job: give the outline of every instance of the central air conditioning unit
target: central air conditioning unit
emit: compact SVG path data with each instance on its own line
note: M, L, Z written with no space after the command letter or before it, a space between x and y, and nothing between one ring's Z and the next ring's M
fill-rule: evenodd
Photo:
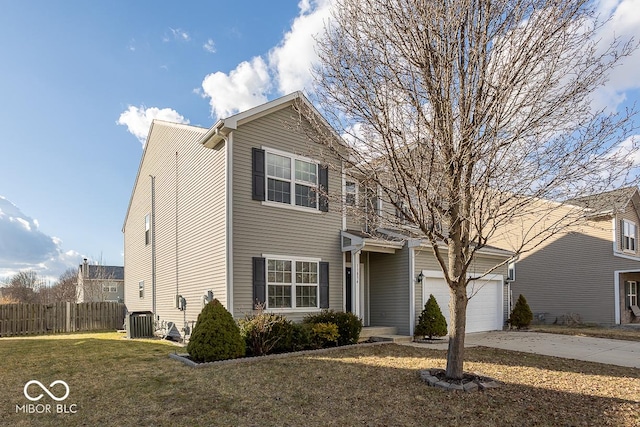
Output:
M127 338L146 338L153 337L154 331L154 324L153 313L149 311L142 312L135 312L127 313L125 321L127 336Z

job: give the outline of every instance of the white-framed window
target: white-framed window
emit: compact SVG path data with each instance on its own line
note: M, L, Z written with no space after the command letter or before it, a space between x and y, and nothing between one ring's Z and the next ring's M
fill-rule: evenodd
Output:
M634 251L635 253L636 247L636 224L632 222L627 220L623 220L623 234L622 249L628 251Z
M266 262L267 266L267 309L276 309L315 308L319 308L319 278L318 261L287 259L278 259L268 258Z
M357 204L357 183L350 181L345 181L345 205L348 206L355 207Z
M309 208L318 209L318 165L309 159L274 151L265 150L266 164L266 200L272 202L280 203Z
M144 281L139 281L139 298L144 298Z
M150 231L151 227L150 220L150 214L145 215L145 245L149 245L151 241L151 236Z
M638 306L638 283L635 281L629 281L631 282L627 282L627 293L626 297L627 297L628 306L634 306L632 305Z
M508 263L508 270L507 277L509 281L515 281L516 277L516 263L512 261Z
M107 284L103 284L103 292L108 293L116 293L117 291L117 284L113 283L105 283Z

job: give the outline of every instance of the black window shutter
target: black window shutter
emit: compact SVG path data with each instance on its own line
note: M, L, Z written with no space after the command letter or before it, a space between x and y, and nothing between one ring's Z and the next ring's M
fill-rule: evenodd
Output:
M324 212L328 212L328 167L320 165L318 172L318 178L320 190L319 199L319 209Z
M253 257L253 304L264 304L266 299L266 285L265 258L259 257Z
M620 230L619 234L620 238L620 250L624 250L625 249L624 234L624 220L620 220L619 222L620 226Z
M320 303L320 308L329 308L329 262L319 262L319 281Z
M252 196L253 200L265 201L265 151L254 147L252 150Z

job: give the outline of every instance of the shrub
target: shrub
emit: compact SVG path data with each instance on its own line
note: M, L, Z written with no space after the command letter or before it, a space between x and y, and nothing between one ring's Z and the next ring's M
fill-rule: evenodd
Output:
M314 323L311 329L311 339L317 348L321 348L326 347L332 345L337 345L339 334L337 325L333 323Z
M362 320L352 313L340 312L336 312L332 310L323 310L322 313L306 315L302 322L307 324L328 323L332 323L337 325L339 336L337 341L339 346L357 343L362 329Z
M516 327L519 329L523 328L528 327L533 319L533 315L531 310L524 296L520 294L518 299L510 316L510 323L512 327Z
M298 351L310 349L314 346L312 346L311 330L313 325L305 323L292 323L293 332L292 337L292 351Z
M446 320L434 296L431 294L422 311L419 317L418 323L415 328L414 335L422 337L428 336L430 340L434 336L439 337L447 334L447 325Z
M204 307L199 315L188 345L187 351L193 360L197 362L208 362L220 360L231 359L244 356L245 352L245 344L240 334L240 331L232 316L216 298Z
M266 313L261 311L255 314L246 315L244 319L239 322L241 334L245 342L248 353L255 356L259 356L268 354L286 352L293 350L294 328L293 323L281 315L277 314Z

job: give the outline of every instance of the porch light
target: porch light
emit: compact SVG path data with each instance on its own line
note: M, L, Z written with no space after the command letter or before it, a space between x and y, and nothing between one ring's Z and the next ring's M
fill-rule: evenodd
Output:
M421 281L424 279L424 275L421 271L417 277L417 283L423 282Z

